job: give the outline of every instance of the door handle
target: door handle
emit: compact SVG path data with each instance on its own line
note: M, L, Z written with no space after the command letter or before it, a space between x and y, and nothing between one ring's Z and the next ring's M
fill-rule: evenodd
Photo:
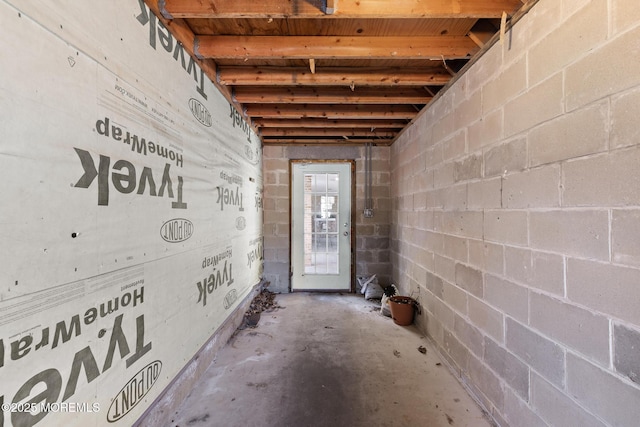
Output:
M344 236L348 236L349 232L347 231L346 230L343 234Z

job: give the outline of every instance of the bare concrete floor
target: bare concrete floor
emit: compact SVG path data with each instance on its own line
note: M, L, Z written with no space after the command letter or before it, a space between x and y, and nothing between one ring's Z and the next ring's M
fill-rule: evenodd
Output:
M441 362L429 343L414 326L404 327L395 325L391 319L379 315L379 306L356 295L294 293L279 295L275 299L283 308L271 313L263 313L257 328L240 330L218 354L215 361L166 425L170 427L239 426L334 426L491 426L481 410ZM417 349L421 346L427 349L426 355Z

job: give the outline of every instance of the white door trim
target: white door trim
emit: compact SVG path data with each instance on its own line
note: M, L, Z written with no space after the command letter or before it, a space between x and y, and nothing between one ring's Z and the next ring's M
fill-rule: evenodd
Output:
M353 292L354 252L354 212L353 203L355 195L354 186L354 178L355 164L353 160L291 160L290 165L291 188L290 215L290 270L291 276L290 291L334 291ZM304 182L305 172L334 175L339 173L340 201L337 207L339 213L334 221L329 217L325 220L320 216L320 224L332 224L327 227L329 234L324 236L318 232L316 216L305 226L305 188L309 189L309 182ZM340 258L338 271L327 274L321 270L315 271L309 260L309 248L312 238L314 246L322 238L326 239L328 247L331 240L336 239ZM332 265L327 261L329 271ZM334 254L325 254L330 258Z

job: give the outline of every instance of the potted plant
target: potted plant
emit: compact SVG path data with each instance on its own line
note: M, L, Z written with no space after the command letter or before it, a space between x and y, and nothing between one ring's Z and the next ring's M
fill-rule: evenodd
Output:
M390 297L388 301L393 321L398 325L403 326L411 325L413 323L414 315L417 303L412 297L396 295L391 297Z

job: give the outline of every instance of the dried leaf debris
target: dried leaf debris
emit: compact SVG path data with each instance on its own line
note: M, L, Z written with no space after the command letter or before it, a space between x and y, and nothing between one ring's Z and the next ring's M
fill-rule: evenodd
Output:
M247 327L256 327L262 312L272 312L284 307L280 306L275 300L276 294L266 289L262 289L253 299L244 315L244 321L239 329L244 329Z

